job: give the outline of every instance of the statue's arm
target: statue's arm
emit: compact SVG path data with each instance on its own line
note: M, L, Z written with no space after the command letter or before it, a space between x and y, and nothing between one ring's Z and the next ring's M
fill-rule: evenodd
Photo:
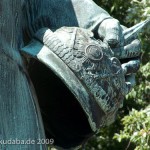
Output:
M84 28L88 28L92 30L93 29L98 25L104 20L109 18L113 18L107 13L109 12L107 12L96 4L95 4L93 0L71 0L72 2L73 7L78 21L79 26Z
M112 18L107 12L97 5L95 4L93 0L40 0L27 0L24 5L23 7L23 11L24 29L25 33L29 35L26 35L31 39L37 31L43 27L47 27L54 31L63 26L74 27L72 26L80 27L92 30L96 34L101 38L105 38L109 44L115 44L123 41L121 36L122 30L118 20Z
M110 18L112 18L106 11L94 3L93 0L44 0L46 1L38 0L27 0L27 1L23 7L23 12L24 16L23 18L26 22L25 21L26 27L31 31L29 32L34 33L39 29L43 27L48 27L53 30L57 30L59 28L63 26L76 26L88 29L93 30L104 20Z

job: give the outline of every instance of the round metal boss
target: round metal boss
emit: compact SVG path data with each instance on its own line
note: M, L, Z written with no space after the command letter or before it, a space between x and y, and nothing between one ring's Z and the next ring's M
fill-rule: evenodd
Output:
M101 47L93 44L91 44L87 46L85 50L85 53L88 58L93 61L99 61L103 58L103 54L102 49Z

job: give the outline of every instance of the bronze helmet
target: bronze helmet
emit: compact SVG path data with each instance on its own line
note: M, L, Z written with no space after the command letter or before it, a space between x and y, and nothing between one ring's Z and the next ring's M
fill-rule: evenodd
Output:
M111 50L111 49L107 43L103 41L95 39L91 31L76 27L62 27L54 32L46 28L39 30L35 35L34 39L27 46L22 49L22 52L27 59L30 58L29 68L29 72L37 93L45 127L47 136L55 139L55 144L60 147L67 149L75 147L81 144L95 133L101 126L108 125L113 122L114 122L118 109L122 106L124 97L128 91L125 81L124 73L120 62L118 58L118 53ZM141 23L138 29L138 25L126 30L124 34L127 40L141 29Z

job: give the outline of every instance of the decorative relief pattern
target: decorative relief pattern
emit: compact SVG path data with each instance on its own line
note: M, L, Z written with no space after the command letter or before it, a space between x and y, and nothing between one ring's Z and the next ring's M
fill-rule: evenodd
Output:
M105 113L103 120L105 124L109 124L114 121L115 115L118 108L122 106L123 101L126 91L125 79L121 65L120 61L115 57L113 52L107 44L99 40L95 40L91 32L80 28L73 27L67 28L69 27L62 27L52 34L46 33L43 38L43 43L61 59L67 64L70 69L75 73L78 78L86 87L86 88L94 98L97 103L100 107ZM39 39L41 37L35 37Z

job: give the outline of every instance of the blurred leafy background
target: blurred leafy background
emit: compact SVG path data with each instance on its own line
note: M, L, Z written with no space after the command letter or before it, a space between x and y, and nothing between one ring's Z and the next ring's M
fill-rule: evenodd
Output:
M142 45L142 60L140 69L137 74L136 77L137 84L130 94L127 95L124 103L124 107L119 111L118 118L111 126L100 129L99 133L88 141L84 148L86 150L150 150L150 60L150 25L140 34L140 38ZM120 21L120 23L128 27L140 22L150 17L150 0L94 0L96 3L110 13L112 16Z

